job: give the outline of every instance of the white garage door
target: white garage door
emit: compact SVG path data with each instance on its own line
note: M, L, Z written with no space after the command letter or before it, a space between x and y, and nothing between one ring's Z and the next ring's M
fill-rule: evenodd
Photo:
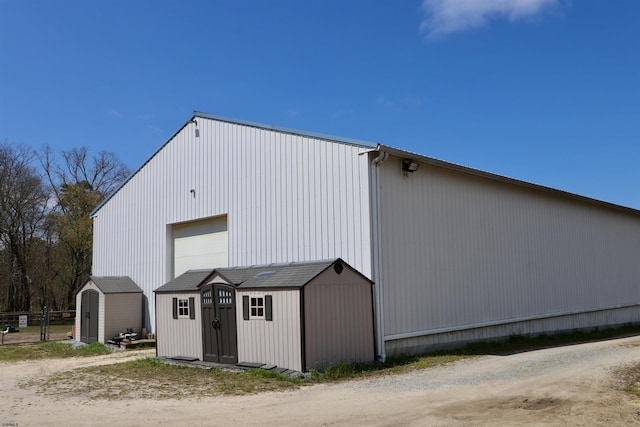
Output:
M226 216L216 218L173 225L174 262L174 278L191 269L215 268L228 266L228 233Z

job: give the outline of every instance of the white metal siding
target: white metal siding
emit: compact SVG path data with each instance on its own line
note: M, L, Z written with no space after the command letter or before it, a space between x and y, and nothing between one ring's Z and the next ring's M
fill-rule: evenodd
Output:
M251 362L272 364L289 369L302 371L300 308L300 294L298 290L256 291L238 291L236 293L236 306L238 349L238 362ZM243 296L262 296L267 295L272 295L273 322L262 319L243 320Z
M333 269L327 270L304 287L305 347L306 369L318 369L339 363L368 362L374 360L374 339L371 283L347 267L339 276Z
M516 186L423 164L417 172L405 176L401 171L401 159L392 156L381 165L380 200L382 278L384 305L384 333L387 339L420 334L445 328L465 329L495 321L513 322L533 316L551 315L640 303L640 265L637 256L640 251L640 219L633 215ZM546 325L550 331L563 328L563 321L547 320ZM387 347L401 347L402 343L392 342Z
M386 356L391 356L421 352L425 350L443 349L460 346L461 344L500 338L507 338L514 335L533 335L551 332L572 332L578 329L591 329L597 327L608 326L613 327L627 324L640 322L640 306L630 306L554 317L522 321L518 322L460 330L386 341Z
M104 334L106 340L109 340L121 332L126 332L127 328L133 329L136 333L140 334L142 327L142 293L108 293L100 296L105 299L105 311Z
M153 301L152 291L171 279L170 257L167 252L167 225L228 214L229 264L237 266L324 259L340 257L367 276L371 277L368 195L368 158L359 154L365 149L355 146L202 118L197 118L201 137L195 138L195 124L189 124L170 141L117 193L97 212L94 223L93 275L128 276L143 289L149 300ZM150 304L150 316L146 325L150 330L155 314L154 305Z
M157 314L157 328L156 337L157 355L161 357L174 357L178 356L189 357L193 357L202 360L203 356L202 337L201 302L199 293L187 293L165 294L156 294ZM195 319L185 318L173 319L173 313L172 298L179 298L187 299L191 297L195 298Z

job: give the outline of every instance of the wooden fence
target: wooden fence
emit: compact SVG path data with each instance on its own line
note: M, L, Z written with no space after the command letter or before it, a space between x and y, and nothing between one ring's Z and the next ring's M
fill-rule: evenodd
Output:
M43 319L43 311L31 312L25 311L27 312L0 312L0 324L7 325L17 328L19 325L20 316L26 315L27 317L28 326L35 326L40 325ZM67 311L48 311L48 324L73 324L75 320L75 310Z

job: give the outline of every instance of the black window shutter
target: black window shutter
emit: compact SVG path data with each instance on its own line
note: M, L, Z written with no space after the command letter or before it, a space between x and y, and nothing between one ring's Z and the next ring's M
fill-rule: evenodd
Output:
M271 321L273 320L272 311L272 295L265 295L265 320L267 321Z
M189 311L190 319L195 319L195 298L193 297L189 297Z
M178 317L178 307L177 298L174 297L172 300L173 310L173 319L177 319Z
M249 305L249 296L243 296L243 316L244 320L249 320L249 310L250 306Z

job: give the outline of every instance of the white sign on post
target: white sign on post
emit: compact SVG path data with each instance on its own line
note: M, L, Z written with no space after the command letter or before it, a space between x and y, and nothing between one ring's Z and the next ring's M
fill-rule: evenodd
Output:
M26 315L20 315L19 318L19 328L26 328L28 325L28 316Z

